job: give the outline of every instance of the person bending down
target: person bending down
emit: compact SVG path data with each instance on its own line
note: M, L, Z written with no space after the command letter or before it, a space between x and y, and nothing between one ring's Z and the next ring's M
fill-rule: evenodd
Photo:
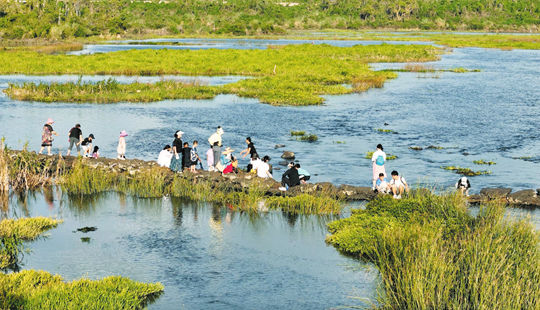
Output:
M461 194L465 194L468 198L469 196L469 190L471 187L470 182L467 177L463 176L463 177L459 179L457 183L455 185L456 189L461 191Z
M392 178L389 184L395 199L401 199L401 196L405 190L406 193L410 192L409 191L409 187L406 181L403 177L399 176L398 172L394 170L391 174Z
M376 188L377 192L385 194L390 193L391 189L385 177L384 173L379 173L379 177L376 182Z
M279 189L283 191L288 190L288 188L300 185L300 179L298 171L294 162L292 162L288 165L289 169L282 175L282 185Z

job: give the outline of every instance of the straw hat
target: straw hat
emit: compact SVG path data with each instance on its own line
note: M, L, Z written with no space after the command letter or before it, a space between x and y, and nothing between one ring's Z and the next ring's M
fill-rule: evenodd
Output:
M48 118L46 124L53 124L54 122L52 118Z
M234 152L234 150L229 147L228 147L221 153L225 154L229 154Z
M120 132L120 137L124 137L128 136L128 133L124 130Z

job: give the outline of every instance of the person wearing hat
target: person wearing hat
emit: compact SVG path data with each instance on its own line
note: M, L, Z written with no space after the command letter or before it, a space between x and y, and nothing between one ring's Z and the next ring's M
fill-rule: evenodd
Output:
M74 145L76 146L78 155L80 155L80 147L82 139L82 132L80 128L81 126L80 124L76 124L73 128L70 129L69 133L69 137L68 142L69 140L69 145L66 156L69 156Z
M232 155L231 154L235 151L229 147L227 147L222 153L220 157L219 156L220 159L215 166L216 169L221 172L231 163L232 159Z
M213 151L214 165L215 166L219 165L219 160L218 160L221 156L222 138L222 134L223 136L224 132L221 126L218 126L215 133L214 133L209 137L208 141Z
M46 123L43 128L41 141L42 141L40 150L39 150L38 154L41 154L45 148L46 146L48 155L51 155L51 150L53 138L53 135L58 136L58 134L53 130L52 125L55 122L50 118L49 117Z
M129 136L125 130L122 130L120 133L117 149L117 154L118 154L117 158L125 161L126 145L125 137Z
M174 134L174 140L172 144L172 151L173 155L170 164L169 168L173 171L178 172L182 172L182 161L180 157L182 153L183 147L182 136L184 132L177 130Z
M93 143L93 139L95 139L94 135L92 134L91 134L81 142L81 144L83 151L83 156L86 157L90 157L91 155Z

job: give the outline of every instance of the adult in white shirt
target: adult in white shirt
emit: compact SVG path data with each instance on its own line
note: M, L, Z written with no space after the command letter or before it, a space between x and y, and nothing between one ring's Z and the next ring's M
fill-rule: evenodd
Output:
M172 153L172 149L170 145L166 145L163 149L159 154L157 162L159 166L168 168L170 165L171 160L173 155Z
M386 161L386 154L383 150L383 146L379 143L376 150L373 154L371 159L372 161L373 168L372 185L372 189L375 190L376 186L376 182L379 177L379 176L382 172L386 178L386 174L384 165Z
M270 157L268 156L264 156L262 161L258 164L257 169L257 176L261 178L271 178L273 177L271 173L269 172L270 168L269 164L268 163L270 159Z

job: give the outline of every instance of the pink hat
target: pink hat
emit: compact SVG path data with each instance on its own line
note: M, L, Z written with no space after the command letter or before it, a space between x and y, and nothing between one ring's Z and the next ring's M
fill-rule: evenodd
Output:
M127 132L124 130L120 132L120 137L124 137L128 136Z
M53 124L54 122L52 118L48 118L46 124Z

